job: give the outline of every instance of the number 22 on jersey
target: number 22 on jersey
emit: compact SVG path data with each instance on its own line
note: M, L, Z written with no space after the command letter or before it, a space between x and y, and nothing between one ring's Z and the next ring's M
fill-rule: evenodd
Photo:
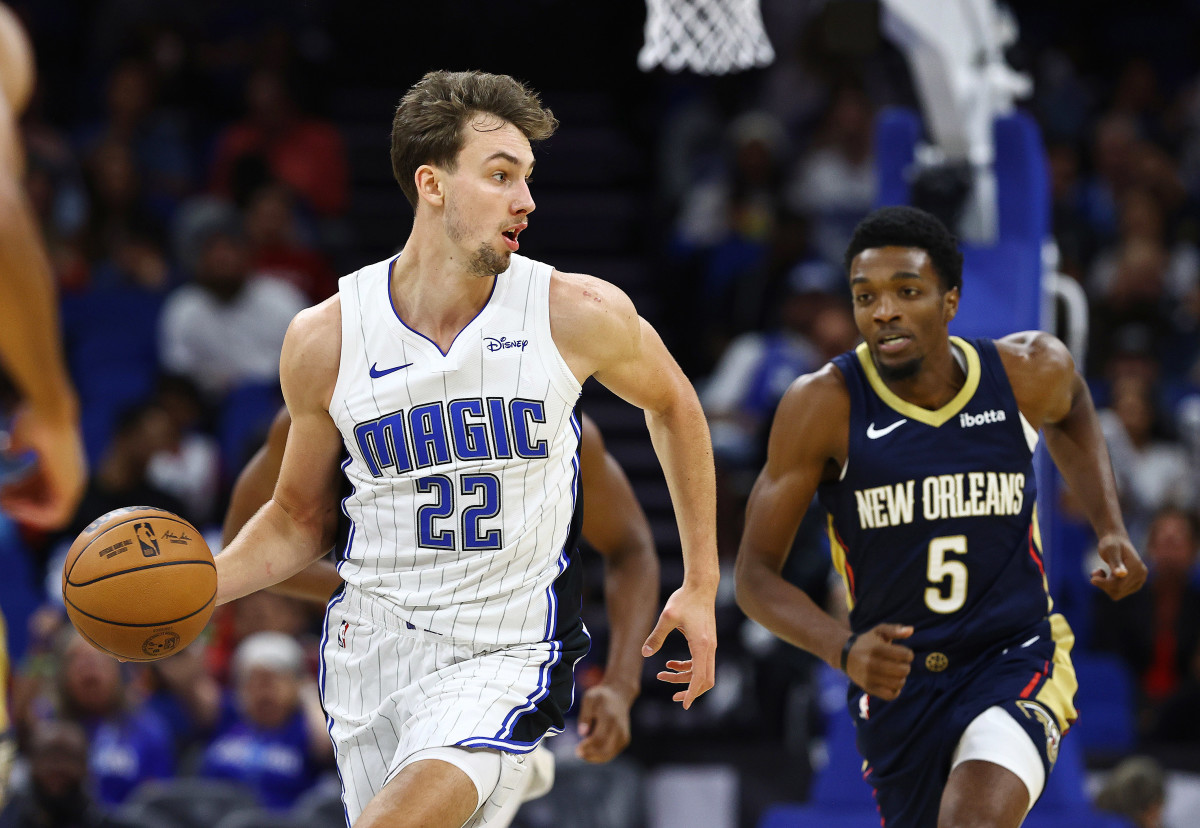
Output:
M500 481L494 474L477 473L461 475L457 492L452 477L444 475L433 475L419 479L416 484L416 491L423 494L434 493L433 501L420 506L417 511L417 546L424 548L447 550L457 548L456 533L461 533L462 549L472 551L499 550L503 544L500 529L484 529L480 522L497 516L500 511ZM457 511L461 511L461 518L456 529L440 528L439 523L453 518Z

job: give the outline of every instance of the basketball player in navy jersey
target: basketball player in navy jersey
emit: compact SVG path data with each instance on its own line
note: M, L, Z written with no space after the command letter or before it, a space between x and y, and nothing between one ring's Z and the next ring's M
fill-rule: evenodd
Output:
M535 207L527 182L534 165L531 143L549 137L558 123L532 92L510 77L475 72L430 72L403 96L393 121L392 168L416 215L402 253L342 278L337 296L299 314L288 331L281 360L281 383L292 423L274 495L217 559L219 604L274 584L302 570L334 544L339 512L349 518L347 534L336 539L343 587L328 606L322 652L322 696L334 740L348 823L358 826L454 828L503 824L526 779L525 757L557 729L573 700L572 667L589 647L579 615L578 397L589 376L643 410L671 492L681 536L685 574L643 646L643 656L656 652L671 629L684 631L693 658L668 664L664 675L688 683L674 696L686 708L713 684L715 650L715 486L709 433L695 392L655 333L620 290L594 277L561 272L515 253ZM334 509L343 475L353 489Z
M1063 734L1074 720L1075 677L1068 653L1075 639L1063 617L1053 614L1044 573L1032 456L1039 431L1065 480L1087 511L1106 567L1093 572L1091 582L1117 600L1140 588L1147 573L1124 528L1108 454L1088 390L1064 345L1044 332L1023 332L997 340L962 340L947 333L960 296L962 259L955 239L937 219L912 207L887 207L870 214L857 228L845 257L856 322L864 343L792 383L774 418L766 463L751 494L736 569L738 602L747 614L785 640L846 671L851 681L848 703L883 823L889 828L972 825L1017 828L1042 791ZM848 630L780 576L796 526L816 493L828 511L832 553L851 605Z

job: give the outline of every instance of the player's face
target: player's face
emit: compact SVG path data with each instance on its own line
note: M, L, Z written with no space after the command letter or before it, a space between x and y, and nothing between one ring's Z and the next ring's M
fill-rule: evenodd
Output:
M527 227L528 215L536 208L527 183L535 163L529 141L516 126L491 116L484 116L469 122L465 128L465 140L454 171L445 175L445 229L450 240L465 249L470 271L480 276L490 276L506 271L512 253L519 249L518 236Z
M883 247L864 250L851 262L850 281L856 324L882 377L888 381L898 381L910 378L919 372L926 356L948 337L947 325L957 310L958 289L945 291L926 251L919 248Z

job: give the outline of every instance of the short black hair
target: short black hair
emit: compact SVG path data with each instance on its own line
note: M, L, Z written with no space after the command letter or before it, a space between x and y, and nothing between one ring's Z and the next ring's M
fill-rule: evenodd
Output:
M844 266L848 276L854 258L864 250L892 246L923 249L928 255L945 291L958 287L961 292L963 258L956 238L938 218L923 210L908 206L888 206L876 210L867 215L856 227L844 257Z

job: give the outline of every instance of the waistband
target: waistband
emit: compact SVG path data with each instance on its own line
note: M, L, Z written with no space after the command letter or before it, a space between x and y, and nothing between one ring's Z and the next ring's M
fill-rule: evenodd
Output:
M339 607L343 613L358 617L392 633L423 641L470 648L474 651L481 651L499 649L500 645L483 643L467 639L454 637L419 627L410 621L403 607L378 594L346 583L341 598L331 605Z

